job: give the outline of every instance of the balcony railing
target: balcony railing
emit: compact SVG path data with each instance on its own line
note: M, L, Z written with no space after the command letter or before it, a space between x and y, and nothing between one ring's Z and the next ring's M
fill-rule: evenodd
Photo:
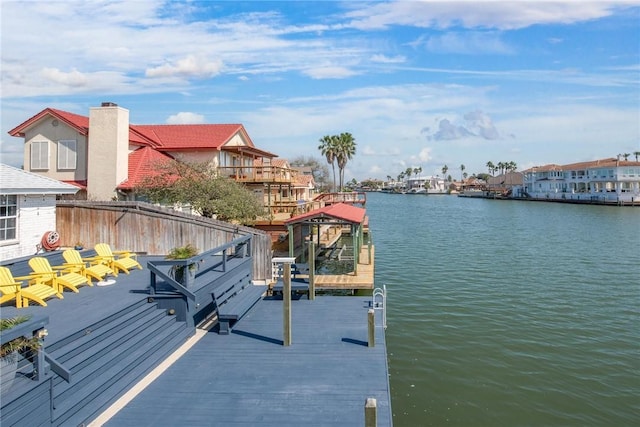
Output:
M239 182L248 183L284 183L289 184L294 183L297 171L291 169L274 166L224 166L222 167L217 167L221 175L229 177Z

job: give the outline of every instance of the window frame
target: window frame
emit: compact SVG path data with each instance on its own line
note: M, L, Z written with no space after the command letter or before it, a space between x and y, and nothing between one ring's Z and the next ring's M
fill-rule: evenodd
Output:
M49 141L32 141L30 145L30 170L49 170ZM44 152L44 159L43 156L43 150ZM37 157L37 164L36 161L36 155Z
M0 243L3 243L17 240L18 232L18 211L19 213L18 204L18 195L8 195L4 194L0 196ZM11 229L14 233L10 233ZM6 237L8 233L10 237Z
M59 140L57 150L57 165L58 169L63 170L77 170L77 146L78 148L77 140L73 139L68 139L66 140ZM73 144L73 149L66 144ZM64 154L64 160L62 157Z

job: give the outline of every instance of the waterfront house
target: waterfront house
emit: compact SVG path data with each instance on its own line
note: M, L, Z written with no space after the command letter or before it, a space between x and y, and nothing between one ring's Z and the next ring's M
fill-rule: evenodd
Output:
M514 188L522 188L524 179L523 172L509 172L488 178L486 184L486 188L489 193L490 194L507 196L513 193Z
M607 158L598 160L561 165L553 164L533 167L524 171L523 186L514 191L514 196L528 197L533 199L584 202L631 204L636 204L640 202L640 162L620 160L616 158Z
M218 169L219 173L244 183L266 199L268 193L274 189L281 189L295 182L296 171L282 165L275 159L277 155L256 147L242 124L137 125L129 123L129 111L113 103L105 102L99 107L92 107L88 117L48 107L8 132L12 136L24 138L24 168L31 172L75 185L80 189L76 198L92 200L136 200L135 188L147 174L151 173L158 162L170 159L199 162L208 162Z
M47 232L56 229L56 198L63 195L73 195L78 191L78 187L22 170L0 163L0 261L35 254L40 248L42 240Z

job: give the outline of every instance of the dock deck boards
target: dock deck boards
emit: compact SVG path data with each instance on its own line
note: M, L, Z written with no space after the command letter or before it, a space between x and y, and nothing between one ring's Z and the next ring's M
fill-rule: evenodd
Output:
M358 271L356 275L352 272L346 274L334 275L321 275L317 274L315 277L315 285L317 289L374 289L375 248L372 244L371 251L371 262L369 262L369 250L367 245L363 245L360 252L360 261L358 264Z
M392 425L390 404L386 345L380 310L376 312L376 347L366 347L368 297L341 297L319 296L314 300L301 299L292 302L293 335L291 347L283 347L282 324L283 314L282 299L262 299L236 326L231 335L221 336L214 332L208 333L106 424L110 426L135 425L188 425L193 426L232 425L362 425L364 421L364 404L367 397L376 397L378 404L378 426ZM153 257L140 256L139 260L145 270L132 270L130 275L120 274L112 286L82 287L79 293L65 292L65 299L49 299L47 308L35 305L20 310L7 303L2 305L2 317L20 314L49 316L45 345L52 344L146 298L150 277L146 262Z
M380 311L376 311L376 347L366 347L368 298L364 297L344 297L322 296L312 301L303 299L292 302L292 346L283 347L283 301L276 299L262 299L236 326L230 335L222 336L210 331L168 369L104 425L109 426L137 425L172 426L176 425L211 426L243 426L250 425L273 426L339 426L364 425L364 404L368 397L376 397L378 405L378 426L392 425L389 391L386 346Z

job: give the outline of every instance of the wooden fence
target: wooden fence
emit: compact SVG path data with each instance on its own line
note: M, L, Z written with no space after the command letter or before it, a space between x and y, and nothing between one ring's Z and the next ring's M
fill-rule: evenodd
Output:
M131 250L141 254L156 255L166 255L172 248L192 244L201 251L209 250L229 242L241 235L252 234L253 280L268 280L271 276L271 262L272 252L270 236L261 230L183 213L142 202L57 201L56 214L56 231L60 234L60 245L72 247L79 241L87 248L93 248L96 243L109 243L114 250Z

